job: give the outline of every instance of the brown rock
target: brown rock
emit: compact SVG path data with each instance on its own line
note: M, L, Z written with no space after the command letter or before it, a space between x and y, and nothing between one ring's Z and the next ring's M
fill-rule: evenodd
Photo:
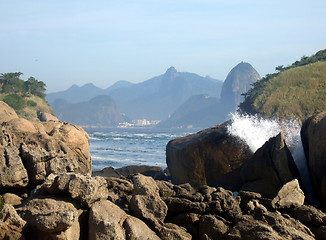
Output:
M108 193L107 184L106 180L102 177L92 177L84 175L79 174L67 173L57 175L51 174L46 180L43 185L40 186L39 190L45 191L46 193L53 194L64 194L79 203L82 207L86 208L90 208L94 202L99 200L108 198ZM37 192L33 194L37 194Z
M201 236L205 235L211 239L227 239L225 236L229 229L229 227L220 219L219 219L212 215L204 215L200 218L199 227L199 236Z
M126 239L131 240L160 240L160 239L156 234L156 233L151 230L144 222L139 219L132 216L128 216L125 222L124 221L124 225L126 232Z
M291 154L284 141L282 132L265 143L262 147L258 149L249 161L244 164L241 170L241 177L243 181L243 185L242 190L247 191L260 193L264 197L273 199L284 184L294 179L301 179L297 168Z
M143 220L152 227L163 222L167 214L168 209L164 201L160 197L159 193L159 189L155 182L153 178L144 176L140 174L136 174L138 175L133 176L134 188L132 197L130 201L130 208L134 215L139 218Z
M276 209L283 209L295 207L299 207L303 205L305 197L303 192L300 188L299 183L297 179L295 179L285 184L280 190L277 195L272 201L272 206Z
M29 182L28 175L21 158L20 158L18 149L12 146L8 146L4 147L0 146L0 166L2 166L0 169L0 188L20 188L25 187L27 186Z
M326 210L326 174L325 176L326 164L326 112L321 112L306 120L303 124L301 131L301 136L304 149L312 180L313 188L315 192L322 209L322 210Z
M28 223L30 227L36 231L47 232L49 233L63 231L71 227L78 217L78 212L74 205L66 200L58 200L51 198L41 198L39 199L32 199L26 202L22 207L18 208L20 214Z
M46 122L50 121L59 122L58 118L51 114L46 112L40 112L42 113L38 114L38 119L42 122Z
M160 238L163 240L172 240L170 239L177 240L191 240L192 238L192 236L183 228L171 223L164 223L166 224L158 225L157 224L156 229Z
M121 240L126 239L125 232L123 226L124 223L127 218L127 214L117 206L111 202L107 200L102 200L93 204L90 210L89 217L89 234L88 239L93 240L97 239L102 240L108 239L113 240Z
M13 108L12 109L9 105L2 101L0 101L0 123L5 122L7 122L13 119L18 118L18 116Z
M218 125L216 126L188 136L172 140L167 144L166 151L166 159L173 183L176 184L189 183L194 186L208 185L213 186L220 186L232 190L239 190L242 184L239 171L242 165L252 156L252 152L246 144L237 138L228 134L226 126L222 125Z
M22 204L23 199L15 194L11 193L6 193L2 196L4 200L5 205L6 204L9 204L13 206L20 205Z

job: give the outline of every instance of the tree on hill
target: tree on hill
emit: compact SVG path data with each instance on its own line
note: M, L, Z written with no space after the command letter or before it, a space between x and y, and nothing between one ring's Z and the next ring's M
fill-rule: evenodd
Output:
M20 79L21 75L23 75L24 74L20 72L17 72L13 73L2 73L0 76L1 91L2 93L13 94L19 94L23 95L26 94L30 94L38 96L44 99L45 99L46 84L44 82L36 80L34 77L30 77L27 81Z

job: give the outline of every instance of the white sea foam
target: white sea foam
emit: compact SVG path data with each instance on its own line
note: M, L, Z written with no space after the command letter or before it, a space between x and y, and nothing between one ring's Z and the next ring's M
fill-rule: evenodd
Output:
M259 148L267 141L271 138L282 132L286 142L289 147L295 146L297 142L300 135L300 126L298 122L294 121L281 121L273 119L264 119L257 116L241 115L237 113L233 113L231 116L231 123L228 127L228 132L233 135L238 137L247 143L251 150L254 152Z
M255 152L259 148L267 141L272 137L276 136L280 132L282 132L286 143L293 157L300 174L302 180L308 194L313 204L315 203L315 197L311 187L311 179L308 168L304 152L302 145L300 134L301 125L296 121L291 120L285 121L274 120L268 119L264 119L256 116L242 115L235 113L231 115L231 123L228 127L228 132L233 135L238 137L247 143L252 151Z

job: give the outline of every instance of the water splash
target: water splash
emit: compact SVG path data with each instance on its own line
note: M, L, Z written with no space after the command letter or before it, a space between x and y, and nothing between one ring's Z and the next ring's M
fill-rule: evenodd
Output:
M300 129L301 127L299 123L295 121L282 121L270 119L264 119L257 116L243 115L238 114L240 113L231 113L231 123L228 127L228 133L238 137L247 143L251 150L254 152L259 148L267 141L271 138L282 132L286 142L289 147L295 146L297 142L300 137Z
M312 204L316 204L316 199L314 193L312 189L311 179L306 160L301 140L300 133L301 125L296 121L292 120L282 121L274 119L264 119L257 116L243 115L238 114L240 113L231 113L231 124L227 125L228 133L238 137L247 143L251 150L254 152L259 148L267 141L281 132L283 133L284 139L292 155L301 177L303 184Z

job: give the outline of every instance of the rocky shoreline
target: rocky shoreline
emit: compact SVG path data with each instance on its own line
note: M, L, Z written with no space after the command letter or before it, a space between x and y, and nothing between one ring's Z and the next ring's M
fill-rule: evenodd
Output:
M310 205L306 193L281 134L271 139L261 148L254 153L250 152L239 140L226 135L224 127L220 125L191 136L171 141L167 147L167 161L171 178L173 183L169 182L161 169L146 167L128 167L118 170L109 168L92 174L87 133L77 126L55 120L43 122L33 122L18 118L11 108L1 102L0 107L1 128L0 139L0 239L150 239L198 239L202 240L215 239L326 239L326 215L323 211L325 201L324 194L325 190L323 170L326 147L326 142L323 137L326 131L326 113L320 113L308 120L303 126L302 131L303 141L309 168L313 172L312 177L313 186L320 204L318 208Z

